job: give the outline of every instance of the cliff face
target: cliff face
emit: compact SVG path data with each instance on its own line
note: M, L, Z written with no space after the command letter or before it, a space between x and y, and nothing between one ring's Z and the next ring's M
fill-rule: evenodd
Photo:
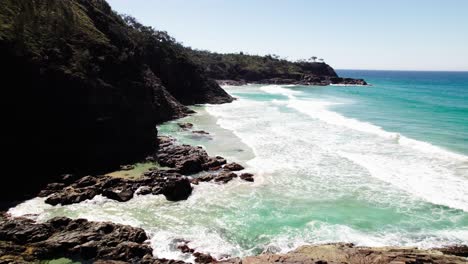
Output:
M7 170L3 172L0 194L0 200L11 200L33 192L55 175L62 173L96 173L108 170L143 157L155 150L156 123L183 116L190 111L183 105L198 103L220 103L229 102L233 99L213 81L208 79L200 68L190 60L184 49L165 33L152 30L139 24L130 18L124 19L114 13L104 0L60 0L26 1L4 0L0 6L0 68L2 78L1 115L2 124L1 146L8 159L3 161Z

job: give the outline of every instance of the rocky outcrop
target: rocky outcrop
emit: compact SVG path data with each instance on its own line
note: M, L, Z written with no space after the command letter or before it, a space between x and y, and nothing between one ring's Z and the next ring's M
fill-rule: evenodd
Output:
M295 263L314 264L340 264L344 263L351 264L384 264L388 263L395 264L425 263L452 264L458 264L467 263L465 258L451 255L444 255L441 251L431 250L422 250L414 248L384 247L379 248L361 247L357 247L351 244L330 244L328 245L304 246L286 254L264 254L259 256L255 256L243 258L241 262L237 259L226 261L224 263L261 264L268 263L280 263L291 264Z
M9 155L2 161L7 165L0 189L0 200L4 201L25 198L32 195L55 175L70 173L82 175L97 174L117 169L119 165L132 163L155 151L156 123L184 116L191 112L185 105L200 103L223 103L233 101L230 96L204 74L203 69L193 63L184 48L166 33L153 30L138 23L132 18L118 16L104 0L70 0L28 1L4 0L0 6L0 69L4 89L0 102L0 116L3 126L0 137L1 149ZM35 171L17 169L25 160L25 155L33 158L27 158L28 167Z
M143 229L106 222L92 222L82 219L73 220L62 217L54 218L44 223L36 223L31 220L22 218L14 218L10 219L4 216L0 216L0 263L30 263L42 260L66 257L100 261L108 260L125 261L125 263L154 263L151 247L145 243L148 238Z
M244 169L245 168L241 165L237 163L233 162L231 163L229 163L223 166L224 171L225 170L232 171L239 171Z
M136 193L140 195L152 194L155 195L163 194L167 200L174 201L185 200L190 196L192 189L189 179L177 173L157 170L153 170L145 173L145 175L137 179L131 179L117 178L109 176L87 176L70 182L69 175L63 176L61 180L49 184L39 193L39 197L47 197L45 202L52 205L62 204L63 205L78 203L93 198L97 195L102 195L110 199L121 202L125 202L133 198Z
M201 67L205 69L206 74L210 77L217 80L220 85L244 85L248 83L267 84L283 84L306 85L326 85L335 84L358 85L365 85L367 84L363 79L340 78L331 66L323 62L289 61L272 55L262 56L239 54L222 54L205 51L191 50L190 54L195 62Z
M196 147L188 145L181 145L176 143L175 139L168 137L158 137L158 145L159 147L156 156L158 163L163 166L174 168L174 170L182 174L187 175L194 174L203 171L218 169L222 165L226 163L225 159L221 157L210 157L202 147Z

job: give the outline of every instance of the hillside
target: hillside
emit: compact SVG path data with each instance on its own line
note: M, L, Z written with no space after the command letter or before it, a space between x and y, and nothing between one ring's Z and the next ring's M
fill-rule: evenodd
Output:
M331 66L322 62L293 62L270 55L265 56L249 55L238 53L223 54L197 50L190 50L190 54L193 61L203 68L208 76L219 81L221 83L239 85L246 83L281 84L321 85L338 84L352 84L365 85L367 84L363 79L340 78Z
M155 125L160 122L186 115L189 111L185 105L201 103L223 103L232 101L231 97L214 82L204 75L203 70L191 61L184 48L166 33L153 30L140 24L130 17L122 17L115 13L104 0L60 0L26 1L4 0L0 6L0 68L2 75L1 120L4 125L1 134L1 148L7 155L6 166L0 190L1 200L13 200L32 193L58 173L76 173L81 174L105 172L122 164L140 159L154 151L157 133Z

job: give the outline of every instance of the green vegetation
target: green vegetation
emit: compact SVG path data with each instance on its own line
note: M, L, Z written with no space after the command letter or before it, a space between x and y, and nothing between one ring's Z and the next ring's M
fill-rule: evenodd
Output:
M139 161L154 150L157 123L186 115L189 111L185 105L204 103L220 103L229 102L233 99L213 81L204 74L202 68L192 61L186 49L167 34L139 24L135 19L115 13L105 0L2 0L0 6L0 68L5 88L0 103L0 117L7 126L2 131L2 145L9 154L6 163L11 164L21 159L27 151L34 150L36 157L30 167L36 168L35 173L12 177L0 189L0 198L15 199L24 194L31 195L52 176L63 173L92 174L114 171L121 165ZM23 184L25 180L30 181L27 187Z
M213 53L208 51L192 50L190 52L193 61L205 69L209 77L221 80L241 80L256 81L273 78L294 79L300 79L304 74L312 75L336 77L336 74L331 67L324 63L308 62L302 61L292 62L275 55L257 56L259 55L247 55L242 52L238 53L225 54Z

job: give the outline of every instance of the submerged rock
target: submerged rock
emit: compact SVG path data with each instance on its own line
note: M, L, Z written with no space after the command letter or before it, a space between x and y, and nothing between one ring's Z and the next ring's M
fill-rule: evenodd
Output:
M191 132L195 134L209 135L209 133L203 130L195 130Z
M183 129L187 130L193 128L193 124L191 123L177 123L178 126Z
M215 182L219 182L226 183L237 177L238 177L236 173L225 171L223 171L217 175L214 179Z
M241 165L237 163L233 162L231 163L229 163L224 166L223 169L231 171L239 171L244 169L245 168Z
M243 180L245 181L252 182L255 180L253 179L254 175L250 173L242 173L239 177Z

